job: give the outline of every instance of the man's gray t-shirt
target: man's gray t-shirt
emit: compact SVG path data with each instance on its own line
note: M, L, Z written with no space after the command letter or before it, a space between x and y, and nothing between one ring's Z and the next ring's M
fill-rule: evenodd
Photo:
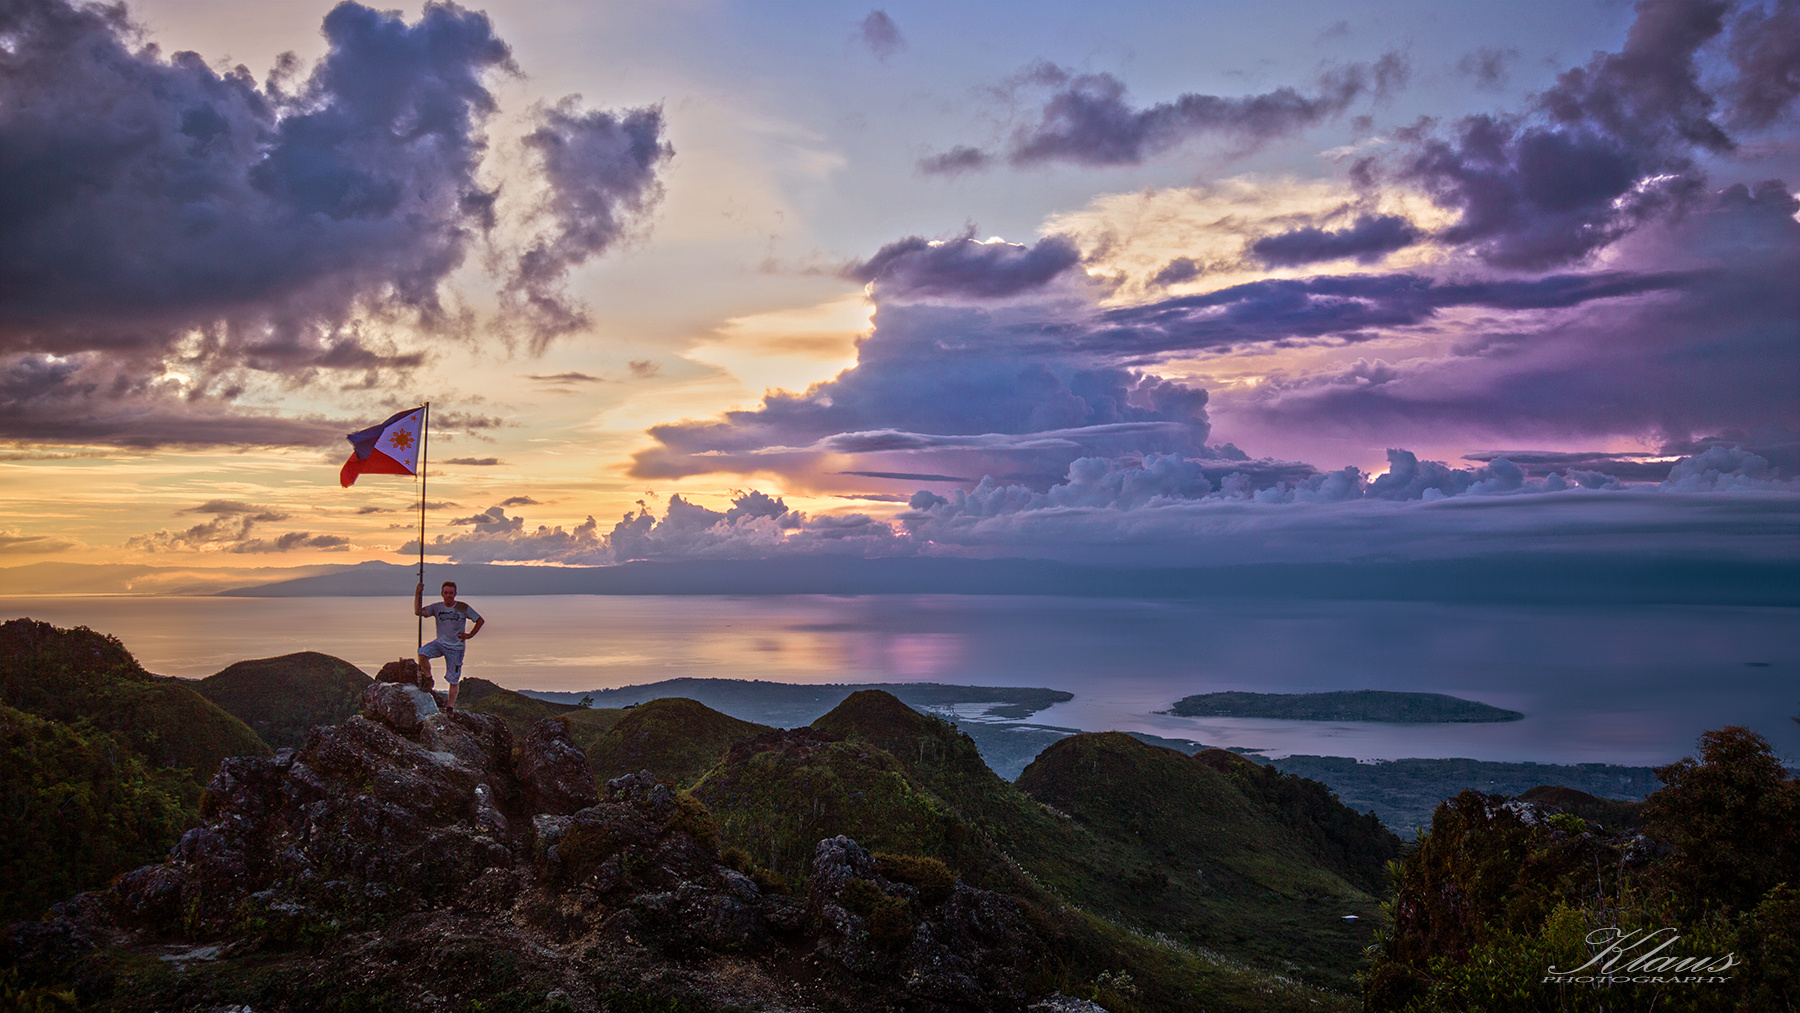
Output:
M453 606L447 606L440 600L425 607L424 613L434 618L437 631L436 642L451 647L462 647L464 643L458 636L464 629L467 622L481 620L479 613L466 603L459 601Z

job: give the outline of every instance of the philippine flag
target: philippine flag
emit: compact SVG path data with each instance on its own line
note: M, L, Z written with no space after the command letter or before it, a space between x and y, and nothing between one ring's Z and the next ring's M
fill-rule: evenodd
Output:
M361 474L391 474L416 475L421 434L423 406L401 412L383 422L347 436L354 449L340 471L340 486L349 487Z

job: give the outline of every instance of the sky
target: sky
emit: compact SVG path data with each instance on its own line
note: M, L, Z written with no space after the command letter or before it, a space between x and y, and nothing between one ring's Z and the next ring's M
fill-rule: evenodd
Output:
M0 7L0 564L113 563L235 571L407 558L419 552L415 480L381 475L338 487L348 433L431 401L426 553L435 561L570 564L817 554L1027 557L1141 565L1454 557L1524 550L1790 559L1800 552L1800 2L900 3L495 3L378 9L354 3L20 0Z

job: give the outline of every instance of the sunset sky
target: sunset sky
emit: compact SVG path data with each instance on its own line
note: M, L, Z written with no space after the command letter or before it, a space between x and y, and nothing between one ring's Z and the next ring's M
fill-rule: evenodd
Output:
M1445 556L1521 549L1794 558L1800 529L1800 3L891 3L497 3L377 9L294 0L129 2L123 13L55 0L0 7L0 566L54 562L246 569L405 559L417 530L414 480L376 475L339 489L346 433L431 400L430 550L438 561L591 563L821 552L1028 556L1154 564Z

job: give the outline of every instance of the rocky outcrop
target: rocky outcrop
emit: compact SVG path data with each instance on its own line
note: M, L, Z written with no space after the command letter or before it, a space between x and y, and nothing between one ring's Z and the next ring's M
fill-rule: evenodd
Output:
M520 745L517 763L517 775L534 811L558 814L571 814L598 801L598 795L584 752L577 746L565 725L552 718L544 718L531 727Z
M434 681L432 676L421 668L415 658L403 658L384 664L377 674L375 681L381 683L409 684L427 692L434 690Z
M927 889L884 875L880 863L854 840L841 836L818 842L812 866L810 902L822 926L816 952L860 977L898 981L908 996L928 1004L961 1007L1017 1008L1026 1000L1026 982L1047 950L1030 923L1023 900L970 887L958 880L948 889Z
M304 749L225 760L202 799L203 823L186 832L164 862L121 875L110 887L60 904L46 920L12 926L0 939L0 959L50 981L102 950L281 958L304 969L294 980L356 980L369 989L417 963L433 988L464 988L488 1001L481 978L462 983L444 955L474 946L484 967L526 968L537 986L566 996L558 1010L609 1009L596 981L662 982L654 994L700 996L693 1004L764 1008L778 992L786 1009L1018 1010L1046 951L1016 898L967 887L932 860L910 859L909 871L884 865L847 836L819 842L808 898L792 897L721 860L716 824L704 804L643 772L616 778L597 792L580 750L556 720L540 721L517 746L501 718L465 711L438 713L418 687L389 681L371 685L365 716L313 729ZM112 976L83 978L83 1002L103 1003Z
M438 713L440 708L432 695L411 684L383 682L373 682L364 690L362 704L364 712L403 734L414 734L423 724L425 719Z

